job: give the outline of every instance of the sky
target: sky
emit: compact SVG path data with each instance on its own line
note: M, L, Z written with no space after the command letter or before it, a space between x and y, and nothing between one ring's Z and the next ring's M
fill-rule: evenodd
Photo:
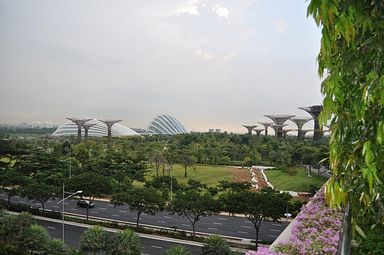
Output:
M175 0L33 0L0 0L0 123L49 121L56 123L65 123L65 117L115 119L123 119L122 124L131 127L146 128L151 119L162 113L173 115L192 131L207 131L210 127L243 134L246 130L240 125L268 121L264 114L294 114L298 116L309 116L297 107L320 104L322 100L316 58L319 51L321 34L312 18L306 16L307 0L239 0L235 1Z

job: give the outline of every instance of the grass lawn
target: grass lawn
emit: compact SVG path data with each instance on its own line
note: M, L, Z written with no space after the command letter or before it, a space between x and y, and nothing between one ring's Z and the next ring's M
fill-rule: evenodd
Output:
M273 169L269 170L265 170L265 174L266 174L270 183L276 188L280 190L289 191L308 192L308 186L313 185L317 187L321 187L327 180L326 178L318 177L312 176L314 177L308 177L306 173L303 168L297 167L297 174L292 176L288 175L288 173L281 170L277 170Z
M184 178L184 167L181 165L175 164L170 174L175 177L179 183L187 183L190 178L198 181L209 186L214 186L218 184L222 180L233 181L232 167L224 166L214 166L198 165L193 168L188 166L187 171L187 178ZM154 174L154 168L150 168L146 174L145 179L147 180L151 179ZM138 182L134 182L134 186L139 186L143 184ZM160 168L160 176L162 173L162 168Z

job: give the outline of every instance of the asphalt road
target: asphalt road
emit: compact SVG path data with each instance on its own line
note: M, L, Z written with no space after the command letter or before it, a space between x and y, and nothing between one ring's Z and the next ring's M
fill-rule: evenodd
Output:
M255 230L252 223L243 217L238 217L218 215L210 215L212 216L202 217L196 224L196 231L199 232L232 237L243 239L254 240L255 236ZM114 207L112 203L101 201L95 201L95 207L88 210L90 216L112 219L129 222L135 224L136 220L136 212L131 210L126 206L122 206ZM179 230L193 230L187 218L177 215L171 215L166 212L160 212L153 216L142 214L140 218L140 224L144 224L171 228L175 227ZM259 240L261 240L273 242L285 228L289 224L286 222L272 222L266 221L262 223L259 234ZM86 209L77 207L76 200L65 200L65 211L77 214L86 215ZM32 201L27 200L27 198L15 196L10 200L14 203L25 203L34 206L41 207L40 203L35 203ZM50 200L45 204L45 208L57 211L61 211L62 205L57 203L59 199L54 200ZM0 197L6 200L6 195L0 192Z
M163 255L168 248L173 245L179 244L184 246L193 254L201 254L202 251L200 246L193 245L189 244L182 244L182 240L178 243L172 242L168 240L158 240L162 238L160 237L151 238L140 236L143 246L143 255ZM73 248L80 249L80 242L81 234L87 229L86 227L78 226L72 223L66 222L64 229L65 231L65 243L69 246ZM62 239L62 224L59 222L55 222L37 219L37 223L43 226L47 229L51 236L55 238Z

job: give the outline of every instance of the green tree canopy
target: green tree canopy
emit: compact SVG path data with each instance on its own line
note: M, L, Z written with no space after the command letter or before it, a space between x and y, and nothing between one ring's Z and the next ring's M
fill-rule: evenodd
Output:
M176 213L182 216L187 218L190 223L191 223L193 231L193 236L195 236L195 224L199 221L201 217L205 217L213 212L217 211L216 201L212 197L209 193L201 193L195 190L188 190L183 192L178 192L175 199L174 199L170 209L171 213Z
M384 75L384 6L382 0L336 1L326 1L312 0L308 7L308 12L322 29L321 49L318 57L319 65L319 74L324 77L321 87L324 94L322 120L331 122L330 154L330 164L333 174L327 186L326 193L331 205L338 207L350 201L354 226L359 230L358 224L363 225L379 225L384 223L383 197L384 191Z
M140 215L144 213L151 215L155 215L159 211L163 209L164 205L164 201L160 193L155 188L151 187L137 188L133 187L132 189L118 193L113 194L111 202L115 205L126 205L132 210L136 210L137 214L136 226L139 227L139 223Z

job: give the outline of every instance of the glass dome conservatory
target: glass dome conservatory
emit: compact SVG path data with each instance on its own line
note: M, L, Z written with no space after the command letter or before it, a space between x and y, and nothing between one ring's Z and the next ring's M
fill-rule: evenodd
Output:
M189 133L189 132L183 124L174 117L167 114L162 114L157 116L149 123L148 130L156 134L166 134L171 135Z
M108 135L108 130L106 124L95 118L85 122L88 124L94 124L89 128L88 135L90 137L102 137ZM58 127L56 131L51 135L55 137L66 136L76 136L78 132L78 126L74 123L69 121ZM112 126L111 133L112 137L127 136L136 136L140 134L129 128L123 125L117 123ZM85 133L84 127L82 127L82 131L81 133L83 137Z

